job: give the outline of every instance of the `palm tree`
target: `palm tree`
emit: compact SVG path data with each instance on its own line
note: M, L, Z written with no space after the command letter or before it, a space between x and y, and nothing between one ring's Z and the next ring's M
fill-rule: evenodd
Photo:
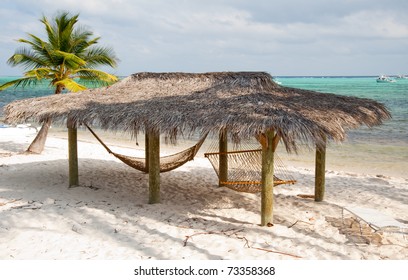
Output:
M44 25L47 36L47 40L45 41L35 35L28 33L28 39L20 39L17 41L23 43L27 46L17 50L7 61L11 66L23 66L26 70L23 77L6 83L0 86L0 91L11 86L25 86L33 84L45 79L50 81L50 85L55 88L55 94L59 94L66 88L68 91L75 92L87 89L84 83L89 82L99 85L108 85L117 81L119 79L114 75L95 69L98 66L106 65L111 67L115 67L118 60L111 48L94 46L98 43L100 37L94 37L92 32L82 27L74 25L78 22L78 14L72 16L67 12L59 12L51 23L44 15L40 20ZM40 130L36 137L27 150L27 152L37 153L41 153L44 148L45 142L51 122L51 118L44 121Z

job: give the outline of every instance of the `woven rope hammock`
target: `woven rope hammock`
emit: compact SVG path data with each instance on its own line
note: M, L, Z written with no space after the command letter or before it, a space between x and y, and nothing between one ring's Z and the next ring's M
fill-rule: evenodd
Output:
M189 148L178 153L166 156L160 157L160 173L171 171L181 166L187 162L193 160L198 151L202 145L208 134L206 134L200 138L198 142L193 146ZM108 152L120 160L124 163L133 168L143 172L148 173L148 169L145 158L142 158L124 155L113 152L98 136L89 126L85 124L85 125L93 135L101 144Z
M242 150L227 151L222 153L218 151L219 141L214 141L210 146L208 150L204 155L211 163L218 177L220 177L220 172L219 168L220 164L220 159L223 154L226 158L228 169L227 181L220 182L220 185L231 189L240 192L256 193L261 191L262 149L259 143L247 143L244 150L243 145L239 146ZM294 184L296 181L287 169L280 158L275 153L274 162L274 185L287 184ZM236 145L235 148L239 148Z

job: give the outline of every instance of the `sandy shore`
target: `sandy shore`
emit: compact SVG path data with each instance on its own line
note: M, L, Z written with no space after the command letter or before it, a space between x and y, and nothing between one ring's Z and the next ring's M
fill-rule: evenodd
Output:
M43 155L28 155L20 154L28 145L35 135L35 129L1 128L0 135L0 259L170 259L174 260L191 259L311 259L315 260L326 259L377 259L408 260L408 236L396 233L375 233L364 223L357 223L351 215L342 215L342 206L360 206L378 210L408 225L408 178L368 175L327 170L325 202L316 203L311 199L298 197L299 194L314 194L313 170L305 167L289 167L298 183L292 186L275 187L275 211L273 227L260 227L260 196L256 194L245 194L217 187L217 178L208 161L200 153L196 159L180 168L161 176L162 203L154 205L147 204L147 175L132 169L112 157L98 144L87 140L79 142L80 187L68 188L67 143L65 138L49 137ZM143 145L137 150L114 146L116 151L143 155Z

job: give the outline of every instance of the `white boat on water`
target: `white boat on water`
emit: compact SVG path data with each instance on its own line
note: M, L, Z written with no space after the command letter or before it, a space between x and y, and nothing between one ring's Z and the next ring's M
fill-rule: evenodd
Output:
M377 83L392 83L396 81L385 75L382 75L380 76L376 79Z

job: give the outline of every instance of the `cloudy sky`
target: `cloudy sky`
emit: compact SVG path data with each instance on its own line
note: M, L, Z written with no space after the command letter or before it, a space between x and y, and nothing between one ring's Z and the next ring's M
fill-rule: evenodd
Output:
M112 47L121 61L118 67L110 72L123 76L142 71L163 72L175 71L190 72L225 71L266 71L275 76L292 75L357 75L408 74L408 0L402 0L229 0L2 0L0 8L0 75L20 75L24 69L11 67L5 62L20 45L14 40L26 37L25 33L33 33L45 39L42 25L39 21L43 14L52 18L60 9L80 14L79 22L101 37L100 44Z

